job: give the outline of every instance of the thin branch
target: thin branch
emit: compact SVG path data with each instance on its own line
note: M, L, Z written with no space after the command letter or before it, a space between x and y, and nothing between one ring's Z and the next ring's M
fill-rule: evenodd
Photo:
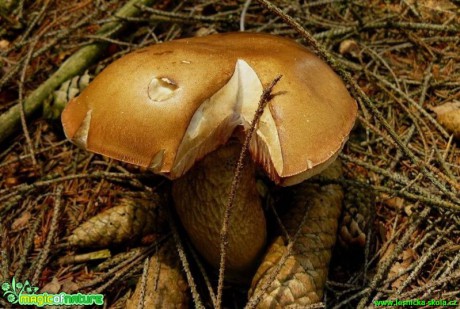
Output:
M247 12L250 5L252 1L253 0L246 0L243 6L243 7L240 18L240 31L245 31L245 21Z
M19 98L20 114L22 129L28 145L33 166L37 166L37 162L35 156L35 151L31 140L29 131L27 127L26 117L25 112L23 96L24 96L24 84L26 72L35 46L39 39L39 37L33 41L29 48L20 78L19 83Z
M56 239L55 234L57 230L59 221L61 217L62 203L61 203L63 187L59 185L56 191L56 196L54 205L53 214L49 231L44 246L40 252L34 274L31 283L37 286L39 277L42 271L49 256L50 251L53 241Z
M272 98L273 97L272 92L273 88L282 77L280 74L271 83L267 88L265 88L262 94L256 111L250 127L246 135L236 167L225 211L220 236L220 261L218 285L216 301L217 305L216 309L220 309L221 305L225 270L226 250L228 245L228 227L233 206L241 175L241 171L244 165L244 160L246 157L255 128L260 118L264 111L265 107Z
M186 275L187 282L190 288L195 308L200 309L204 309L204 307L199 294L196 286L195 281L191 273L189 264L179 234L178 229L173 217L171 209L167 206L167 215L168 221L172 231L172 233L178 254L184 271Z

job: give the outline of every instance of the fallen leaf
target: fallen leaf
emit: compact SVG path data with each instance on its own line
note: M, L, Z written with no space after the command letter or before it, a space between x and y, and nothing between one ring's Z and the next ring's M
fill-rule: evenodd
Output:
M339 48L339 53L342 55L349 55L354 58L359 58L360 50L360 49L356 41L354 40L348 39L341 42Z
M424 19L432 22L441 23L445 22L456 15L456 5L452 1L446 0L410 0L409 3L415 5L417 9L421 14Z
M41 290L42 294L44 292L55 294L57 294L60 290L62 285L60 284L59 280L55 277L53 277L52 281L46 284Z
M77 283L76 283L70 278L65 280L62 283L62 291L67 292L71 291L75 291L78 290L79 287Z
M438 122L450 133L453 134L456 139L460 139L460 101L452 101L454 102L449 102L439 106L431 107L431 110L436 114Z
M10 44L10 42L4 39L0 40L0 50L7 50L9 48Z
M387 194L383 193L379 196L381 196L381 199L385 205L391 208L396 210L400 210L403 209L404 205L404 199L403 199L399 197L391 197Z
M404 250L400 256L399 262L395 262L390 269L389 273L389 277L392 277L398 275L398 274L403 272L415 261L416 257L416 255L413 249L409 248L405 250ZM406 280L409 275L409 274L405 273L407 274L401 276L397 279L391 284L392 288L396 289L399 288L402 283Z
M26 211L22 213L20 217L15 220L12 224L12 230L15 231L20 229L26 226L30 221L31 217L31 213L27 211Z

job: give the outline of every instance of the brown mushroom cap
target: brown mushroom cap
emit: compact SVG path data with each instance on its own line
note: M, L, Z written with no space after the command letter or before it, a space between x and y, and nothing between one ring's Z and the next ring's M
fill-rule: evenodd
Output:
M226 142L238 126L248 128L258 104L263 87L267 85L279 74L284 75L272 91L277 94L269 103L256 130L250 148L252 158L263 167L271 179L283 185L291 185L319 172L335 159L346 140L356 118L357 106L339 77L323 62L307 49L291 40L271 35L251 33L229 33L196 38L177 40L155 45L130 53L108 66L80 95L69 103L62 115L62 123L67 137L85 149L123 161L149 168L173 179L182 176L196 161Z

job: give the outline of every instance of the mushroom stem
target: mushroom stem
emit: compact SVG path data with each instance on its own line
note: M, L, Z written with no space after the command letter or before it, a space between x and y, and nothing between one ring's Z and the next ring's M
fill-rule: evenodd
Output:
M242 146L234 141L208 155L193 168L183 177L174 181L172 191L175 207L179 217L193 244L200 253L213 267L218 268L220 261L220 234L236 163ZM249 281L266 242L266 222L259 195L256 186L255 167L251 160L247 158L242 172L238 191L237 191L228 228L228 242L226 258L227 280Z

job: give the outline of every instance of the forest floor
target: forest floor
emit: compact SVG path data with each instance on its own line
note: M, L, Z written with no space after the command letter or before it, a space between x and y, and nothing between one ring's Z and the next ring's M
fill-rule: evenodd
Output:
M434 305L442 307L444 301L460 301L460 150L457 146L460 125L447 125L442 121L438 107L452 105L454 115L460 101L460 10L458 1L438 0L369 0L271 1L282 10L277 13L263 4L268 1L206 0L130 1L145 4L132 6L129 10L119 11L129 1L0 0L0 282L27 281L43 290L104 294L107 308L123 308L142 272L145 258L156 244L164 240L162 231L156 230L136 242L109 247L111 256L102 269L94 249L80 249L69 245L69 236L82 222L116 204L121 196L145 194L155 195L168 182L139 168L81 150L65 139L60 122L60 113L69 95L69 87L60 85L76 76L71 91L77 92L80 86L114 60L131 51L148 45L180 38L242 30L275 34L296 40L320 54L322 49L359 104L359 114L356 126L340 157L344 163L346 176L342 182L375 193L375 203L371 204L372 220L368 223L367 244L357 258L333 258L323 302L315 307L340 308L372 307L375 300L395 299L406 300L437 301ZM247 288L224 285L224 308L240 308L244 306ZM206 288L197 286L205 307L213 306ZM64 62L77 53L81 53L71 65ZM11 306L1 296L0 307Z

